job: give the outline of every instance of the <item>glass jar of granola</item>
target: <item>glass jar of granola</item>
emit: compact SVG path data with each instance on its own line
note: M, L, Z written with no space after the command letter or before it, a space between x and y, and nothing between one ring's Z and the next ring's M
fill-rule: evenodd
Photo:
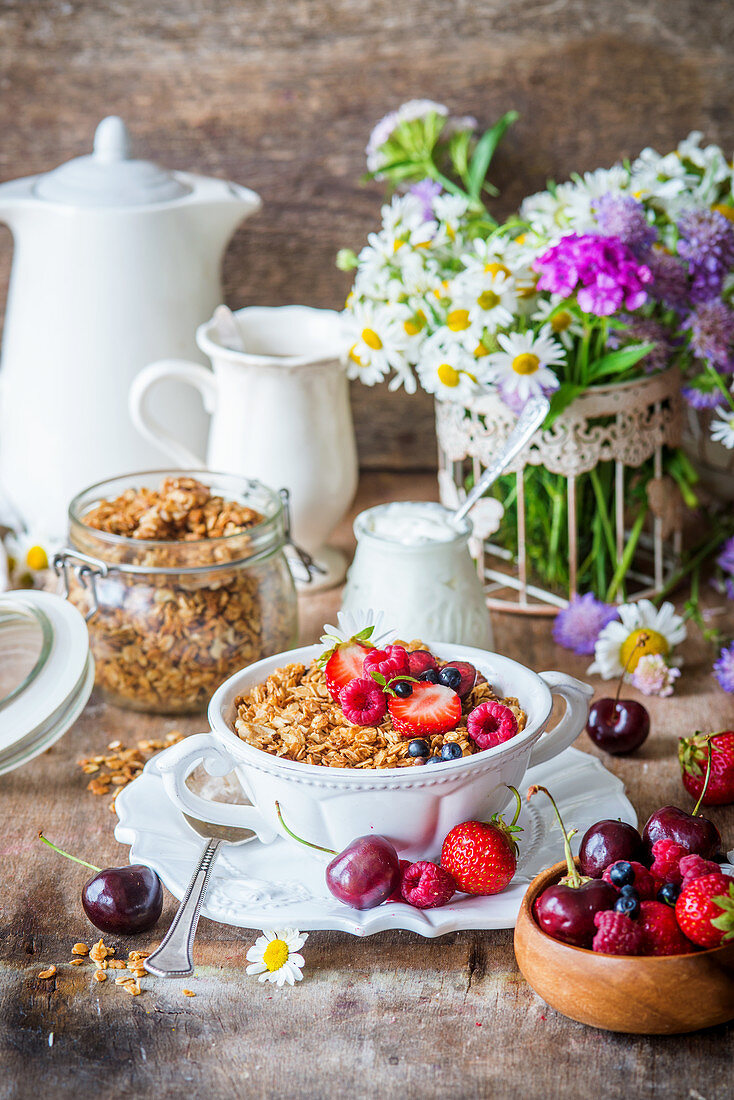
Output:
M216 687L235 671L267 655L292 647L297 635L297 605L294 583L282 549L286 541L286 520L282 498L259 482L231 475L177 470L131 475L98 483L78 495L70 504L69 548L57 556L56 565L64 576L68 598L85 614L96 668L96 685L110 701L132 709L168 714L194 713L203 710Z

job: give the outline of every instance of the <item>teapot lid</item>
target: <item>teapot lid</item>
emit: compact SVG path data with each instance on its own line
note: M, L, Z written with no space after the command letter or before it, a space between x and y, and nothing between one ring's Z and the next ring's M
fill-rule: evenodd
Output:
M108 116L99 123L95 133L93 153L73 159L38 178L34 187L35 195L46 200L81 207L114 207L162 203L177 199L190 192L190 188L172 173L150 162L131 158L129 137L124 121L116 116Z

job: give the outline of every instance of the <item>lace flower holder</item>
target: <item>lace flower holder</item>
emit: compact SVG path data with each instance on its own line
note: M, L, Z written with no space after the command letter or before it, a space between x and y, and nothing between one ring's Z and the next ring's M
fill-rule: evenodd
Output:
M550 615L566 605L577 589L579 547L576 508L576 479L603 462L615 462L613 514L617 561L621 559L629 535L624 491L632 472L652 457L655 471L647 493L652 518L651 531L643 533L626 575L628 586L626 601L648 598L658 593L676 569L680 559L682 511L672 505L662 467L663 446L676 447L681 439L683 416L679 371L675 368L628 383L591 388L573 402L549 429L539 431L507 471L517 475L517 545L510 548L495 544L484 530L474 542L479 572L485 584L488 605L491 609ZM436 421L439 452L439 491L441 502L451 508L466 497L465 482L470 474L475 482L506 440L517 418L496 395L483 395L465 406L451 402L436 401ZM541 466L566 478L568 503L569 591L563 595L530 582L527 560L524 467Z

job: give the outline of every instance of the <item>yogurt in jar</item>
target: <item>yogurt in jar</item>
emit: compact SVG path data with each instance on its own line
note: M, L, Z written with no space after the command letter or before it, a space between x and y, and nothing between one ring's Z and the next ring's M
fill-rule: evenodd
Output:
M378 505L359 514L354 522L357 550L347 578L342 609L354 611L369 608L382 611L387 621L402 638L470 645L485 648L492 648L491 626L482 586L468 548L472 524L466 519L456 524L451 522L452 513L439 503L408 501Z

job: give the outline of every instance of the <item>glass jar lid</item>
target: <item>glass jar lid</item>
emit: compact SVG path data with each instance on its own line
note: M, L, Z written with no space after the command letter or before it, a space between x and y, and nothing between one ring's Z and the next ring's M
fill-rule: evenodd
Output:
M39 754L60 738L81 712L92 690L94 669L89 647L86 625L80 613L60 596L43 591L23 590L0 594L0 774L9 771Z

